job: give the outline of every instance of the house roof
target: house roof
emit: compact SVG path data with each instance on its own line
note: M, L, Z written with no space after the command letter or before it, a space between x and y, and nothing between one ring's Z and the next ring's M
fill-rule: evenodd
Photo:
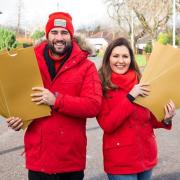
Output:
M108 45L108 42L103 38L87 38L87 40L92 44L94 44L99 45L97 44L102 45L106 45L104 46Z

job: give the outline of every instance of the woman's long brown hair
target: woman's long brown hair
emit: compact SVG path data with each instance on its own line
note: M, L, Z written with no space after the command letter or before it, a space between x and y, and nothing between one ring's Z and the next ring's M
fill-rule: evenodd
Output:
M112 83L111 78L112 71L110 65L110 56L114 48L118 46L125 46L129 50L130 58L131 60L129 69L131 69L135 71L137 75L138 79L140 79L141 75L139 68L135 60L134 54L129 42L124 38L120 37L111 42L107 48L103 57L102 65L100 69L99 70L99 75L102 82L103 93L104 95L106 94L108 90L113 90L117 89L117 86Z

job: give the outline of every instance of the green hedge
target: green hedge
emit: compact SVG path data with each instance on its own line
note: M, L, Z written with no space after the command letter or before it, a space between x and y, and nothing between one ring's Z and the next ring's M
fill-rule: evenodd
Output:
M1 36L0 41L0 50L6 49L11 50L11 49L16 47L17 46L16 37L14 32L8 29L4 28L0 28L0 38Z

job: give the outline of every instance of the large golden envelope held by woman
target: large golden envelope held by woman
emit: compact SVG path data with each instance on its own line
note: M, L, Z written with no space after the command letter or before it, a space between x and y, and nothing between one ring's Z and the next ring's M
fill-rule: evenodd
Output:
M177 108L180 107L180 49L175 48L169 45L163 45L156 43L153 49L153 51L150 57L148 64L145 69L141 80L140 83L150 83L150 88L149 86L150 91L149 96L143 97L138 97L134 102L145 107L149 109L155 116L159 121L163 120L164 116L164 108L165 106L169 101L171 99L173 100Z

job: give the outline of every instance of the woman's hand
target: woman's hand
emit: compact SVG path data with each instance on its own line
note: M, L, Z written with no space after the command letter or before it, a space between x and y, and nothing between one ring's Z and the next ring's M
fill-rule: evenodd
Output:
M150 91L148 88L149 84L139 84L135 85L131 91L128 93L135 98L139 96L144 96L142 97L148 96L148 95Z
M164 108L165 110L165 114L164 121L169 120L171 120L176 114L176 108L174 103L171 99L169 102L169 104L168 102Z
M34 91L39 91L32 94L31 95L32 99L31 100L37 104L39 105L42 104L46 104L52 106L56 103L55 102L56 98L54 94L47 89L42 87L35 87L31 89Z
M18 131L23 127L23 123L21 118L17 117L10 117L6 119L7 124L8 122L8 127L11 127L13 130Z

